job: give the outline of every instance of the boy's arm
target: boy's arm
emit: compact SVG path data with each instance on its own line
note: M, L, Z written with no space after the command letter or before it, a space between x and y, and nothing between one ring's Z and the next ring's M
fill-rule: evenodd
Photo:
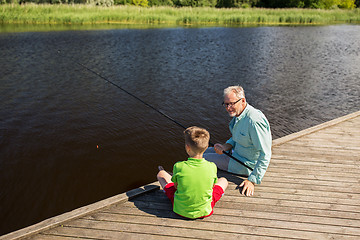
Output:
M213 165L215 165L214 170L214 174L213 172L214 176L213 174L214 179L213 188L215 186L218 181L217 172L217 168L215 164Z
M177 177L176 173L178 172L177 168L177 164L175 163L173 167L173 174L171 179L174 184L175 189L177 189L178 184L177 181Z

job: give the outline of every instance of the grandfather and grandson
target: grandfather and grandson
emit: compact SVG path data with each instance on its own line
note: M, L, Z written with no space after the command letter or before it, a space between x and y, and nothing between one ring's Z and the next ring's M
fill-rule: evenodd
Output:
M254 188L256 184L260 184L268 167L271 156L271 146L272 140L269 122L261 111L250 106L246 101L244 91L241 86L230 86L224 90L224 100L223 105L228 113L233 118L229 125L232 136L225 144L216 143L213 147L208 147L210 136L207 130L196 127L190 127L184 131L185 139L185 148L189 157L187 161L178 162L173 166L173 176L167 173L160 165L157 177L166 195L171 201L173 205L173 211L179 215L191 219L208 217L212 215L215 204L222 196L228 185L227 179L223 178L217 179L217 168L248 177L239 186L243 188L241 193L247 196L252 196L254 192ZM228 151L239 160L254 169L251 171L222 153Z

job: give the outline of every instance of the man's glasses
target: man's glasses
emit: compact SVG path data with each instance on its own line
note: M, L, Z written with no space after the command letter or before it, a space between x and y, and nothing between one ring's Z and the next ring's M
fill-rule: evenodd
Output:
M232 107L242 99L244 98L241 98L239 99L235 102L224 103L223 101L222 105L226 108L230 107L228 106Z

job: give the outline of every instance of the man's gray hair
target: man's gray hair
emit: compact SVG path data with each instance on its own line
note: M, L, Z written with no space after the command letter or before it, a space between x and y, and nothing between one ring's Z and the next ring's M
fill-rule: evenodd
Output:
M240 86L230 86L224 89L224 96L225 96L233 92L235 93L238 98L245 98L245 93L242 87Z

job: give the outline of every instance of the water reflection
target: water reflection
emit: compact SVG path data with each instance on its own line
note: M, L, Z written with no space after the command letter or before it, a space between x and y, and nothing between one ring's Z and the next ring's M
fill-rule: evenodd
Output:
M222 106L222 89L233 84L244 85L249 103L264 111L270 122L274 139L346 114L359 110L359 80L360 26L328 26L324 27L290 27L167 29L49 32L35 33L0 33L0 184L0 221L8 223L0 226L1 234L144 184L155 180L156 166L161 164L170 169L174 162L185 159L181 128L123 92L76 64L77 60L156 107L186 126L197 125L209 129L213 142L226 140L229 136L227 125L229 120ZM72 59L64 58L57 54L57 49Z

